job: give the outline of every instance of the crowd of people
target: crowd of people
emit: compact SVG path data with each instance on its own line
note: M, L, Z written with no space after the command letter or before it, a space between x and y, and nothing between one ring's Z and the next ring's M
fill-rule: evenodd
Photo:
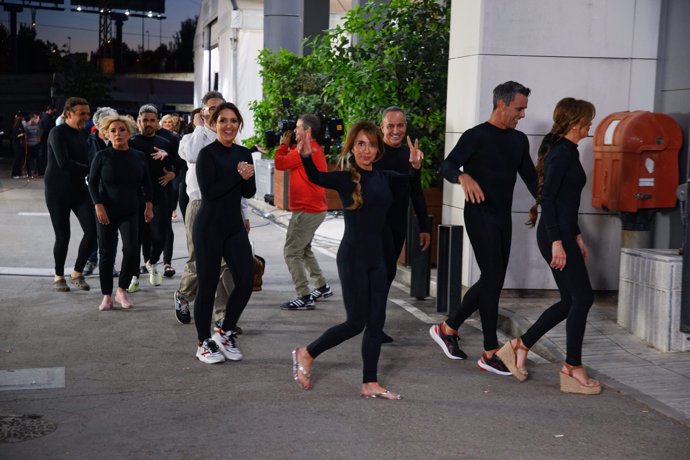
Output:
M99 310L111 310L115 302L125 310L135 307L131 294L139 290L139 275L145 272L152 287L162 284L158 265L162 256L163 276L172 277L173 219L179 206L184 221L188 255L174 298L175 318L184 325L194 321L197 332L197 360L210 364L243 358L238 342L240 318L252 295L254 262L247 202L256 192L252 151L236 142L244 121L239 109L215 90L202 97L202 107L193 112L189 129L182 131L179 117L161 114L152 103L141 106L135 120L102 106L93 115L93 132L84 129L91 114L88 101L74 96L66 101L60 122L42 129L43 120L39 114L16 124L12 134L26 149L14 158L23 168L15 177L44 173L46 201L54 231L55 291L90 290L86 277L98 266L102 299ZM526 360L530 348L551 328L566 319L567 357L560 371L560 391L584 394L599 394L602 385L589 377L580 360L586 320L593 298L586 266L587 248L577 223L580 195L586 180L576 145L587 136L596 111L591 103L567 97L559 102L553 112L554 125L539 147L537 167L531 159L527 136L516 129L527 108L530 89L512 80L494 88L493 111L487 121L465 132L439 168L443 178L462 187L465 196L464 221L481 275L446 321L433 325L428 333L448 358L460 360L469 357L459 346L459 329L468 317L479 310L485 347L477 365L483 370L527 380ZM305 391L312 388L311 374L317 356L362 333L363 374L360 395L367 398L402 399L379 383L377 369L382 344L395 340L384 332L387 300L407 231L406 221L410 203L418 220L420 250L428 250L432 236L419 176L424 154L408 134L404 109L394 106L383 109L379 125L362 119L350 126L339 156L339 169L329 172L318 140L321 128L319 117L305 113L297 119L295 131L283 134L275 156L275 169L289 171L289 205L292 212L284 246L284 256L297 296L278 306L284 310L314 310L315 301L330 298L334 293L312 250L314 234L326 216L325 188L336 190L343 205L345 229L336 258L346 320L328 329L309 344L292 350L293 378ZM510 254L513 192L518 174L537 201L530 214L541 254L551 269L561 296L526 333L500 346L497 336L498 305ZM70 235L70 213L76 214L83 233L73 270L67 277L64 272ZM119 240L122 247L122 266L114 267ZM117 290L113 296L113 278L117 278ZM538 207L543 212L537 226Z

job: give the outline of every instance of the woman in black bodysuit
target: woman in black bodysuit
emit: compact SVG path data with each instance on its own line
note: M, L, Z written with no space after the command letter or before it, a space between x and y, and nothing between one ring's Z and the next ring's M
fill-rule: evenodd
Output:
M254 196L256 189L252 157L248 149L235 143L235 139L244 122L237 107L231 103L223 103L218 106L208 122L215 127L217 140L200 150L196 165L196 172L202 199L192 233L197 262L198 291L194 306L194 317L199 341L196 357L204 363L217 363L227 359L237 361L243 357L236 343L236 324L251 296L253 285L253 256L241 209L241 199ZM214 327L213 337L210 332L214 301L220 273L222 257L231 270L234 283L234 288L228 297L222 327Z
M89 189L96 212L99 255L99 275L103 299L99 307L100 311L112 309L112 269L115 259L117 234L118 229L122 237L123 257L115 299L123 308L128 309L133 307L126 290L132 275L138 271L138 218L139 206L138 191L143 188L145 203L144 221L149 222L153 217L151 194L151 184L147 161L143 152L129 148L128 141L136 126L126 116L111 115L104 118L98 127L99 131L105 133L110 141L110 147L97 152L91 164L89 180Z
M537 216L537 205L541 205L542 213L537 230L537 240L540 251L550 267L562 299L547 309L525 334L504 344L497 354L515 377L522 382L528 377L525 365L528 351L543 335L565 319L567 340L566 360L560 371L560 388L562 392L585 394L599 394L602 388L599 382L589 377L581 362L582 346L588 312L593 302L593 293L585 263L588 252L578 225L578 214L581 193L586 181L586 176L579 159L578 142L587 136L595 114L595 108L590 102L565 97L556 106L553 117L554 123L550 133L546 135L539 149L537 166L538 182L537 204L530 210L530 225L534 226Z
M337 265L343 293L343 300L347 315L346 321L329 329L308 346L293 350L293 377L304 390L311 389L310 372L314 359L327 350L334 347L364 331L362 342L363 372L363 382L360 393L361 397L377 397L387 399L401 399L400 395L388 391L378 383L377 368L381 345L381 334L385 317L385 310L388 288L386 267L383 258L382 237L387 211L392 201L391 183L396 180L409 181L409 175L386 171L375 171L372 166L383 150L383 140L380 132L374 124L366 121L359 121L350 128L341 153L341 162L351 154L354 160L347 171L324 173L317 170L310 157L310 136L297 145L309 179L317 185L337 190L345 209L345 230L337 255ZM421 166L421 158L410 158L416 172Z

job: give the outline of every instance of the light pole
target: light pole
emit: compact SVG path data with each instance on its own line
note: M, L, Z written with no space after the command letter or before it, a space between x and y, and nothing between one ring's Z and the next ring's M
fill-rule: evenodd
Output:
M149 30L146 30L147 42L147 50L150 50L150 34Z
M71 36L66 37L68 38L68 54L71 54Z

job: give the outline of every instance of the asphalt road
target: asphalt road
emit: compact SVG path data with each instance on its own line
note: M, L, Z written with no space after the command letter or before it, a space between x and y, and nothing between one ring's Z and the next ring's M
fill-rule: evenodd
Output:
M530 380L524 383L480 371L475 363L481 351L481 334L471 326L463 326L463 348L471 358L467 361L449 361L428 336L428 324L390 302L386 329L396 340L383 348L378 371L382 384L405 397L402 401L369 400L358 397L361 378L360 337L353 339L319 357L313 369L313 391L303 391L292 381L290 350L307 343L345 317L333 255L317 254L336 294L308 312L282 312L277 306L295 294L282 257L283 229L255 214L251 233L257 252L267 260L263 291L254 294L240 322L245 332L238 341L246 359L240 362L206 365L195 360L196 335L194 326L175 322L172 300L186 253L182 223L175 223L177 276L154 289L142 278L142 291L133 296L136 307L131 311L99 312L98 277L91 277L92 292L53 293L51 286L53 235L43 199L42 183L0 179L0 336L0 371L64 368L64 387L32 390L30 382L22 390L0 391L0 418L32 414L48 434L17 442L0 441L0 459L160 458L323 459L512 458L548 459L611 458L690 458L690 428L607 386L601 396L591 397L560 394L557 363L530 363ZM434 301L416 301L395 287L390 297L405 300L436 321ZM68 262L74 262L79 231L75 220ZM335 244L325 241L331 252Z

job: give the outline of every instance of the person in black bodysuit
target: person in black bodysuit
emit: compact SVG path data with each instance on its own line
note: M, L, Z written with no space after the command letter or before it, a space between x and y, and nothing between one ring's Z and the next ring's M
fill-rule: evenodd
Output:
M565 319L567 340L566 360L560 372L560 388L562 392L585 394L599 394L602 388L600 382L589 378L581 362L582 346L588 312L593 302L593 292L585 263L589 254L578 225L578 215L581 193L586 183L586 174L580 162L577 145L580 140L587 137L595 114L595 108L589 101L565 98L557 103L553 117L554 123L550 133L546 135L539 149L537 166L538 184L537 202L530 212L530 225L534 227L537 217L537 206L541 205L542 213L537 230L537 242L542 255L550 267L562 299L547 309L523 335L506 343L497 354L518 380L523 381L528 377L525 365L528 351L543 335Z
M466 292L460 307L450 312L448 320L429 329L431 337L450 359L464 359L468 356L459 348L457 330L470 315L479 310L484 338L484 352L477 363L481 369L500 375L510 375L509 371L494 354L499 348L496 330L497 326L499 297L503 286L510 253L512 227L511 212L516 175L520 175L532 195L536 196L536 171L529 153L529 144L526 135L515 129L519 120L524 117L530 90L519 83L510 81L496 86L493 95L493 111L488 121L466 131L441 165L440 172L450 183L460 183L465 193L464 224L481 273L479 280Z
M90 251L96 240L96 220L85 178L88 174L88 149L86 134L83 130L89 117L89 105L85 99L75 97L67 98L64 111L65 122L50 131L48 142L48 156L45 177L45 197L56 238L54 248L55 270L54 287L56 291L65 292L70 290L64 278L64 268L70 237L70 212L74 212L78 219L84 233L79 246L76 262L69 281L82 291L90 289L82 274Z
M310 374L313 362L319 355L364 331L362 342L363 372L363 382L360 393L361 397L375 397L387 399L401 399L400 395L388 391L378 383L377 368L381 345L381 332L384 324L386 300L388 290L387 275L383 255L382 239L387 211L393 199L391 189L397 186L394 182L410 180L409 176L389 171L378 171L373 169L373 165L383 150L383 139L377 127L368 121L359 121L350 128L340 156L342 163L350 154L354 160L348 171L322 172L317 170L310 156L311 139L308 135L297 145L310 180L320 186L337 190L345 209L345 229L336 260L343 293L343 300L347 315L346 321L329 329L308 346L293 349L293 377L304 390L311 389ZM416 171L421 167L421 158L411 156L409 160Z
M138 270L138 220L139 205L138 192L143 189L145 204L144 221L149 222L153 216L153 205L151 201L151 182L148 170L148 163L143 152L129 148L128 141L135 128L133 123L126 116L110 115L101 120L98 130L106 134L111 146L97 152L91 164L89 180L89 190L93 201L98 222L99 274L103 299L99 307L100 311L112 309L112 296L113 284L112 269L115 259L117 235L118 229L122 236L123 248L123 257L115 299L123 308L128 309L133 307L126 291L132 273Z
M150 285L157 286L161 284L161 277L156 266L163 251L166 236L171 218L170 200L171 196L169 191L170 183L176 176L174 165L177 161L177 153L171 143L162 137L155 135L158 128L158 109L149 103L141 107L139 111L138 124L140 133L129 140L130 147L143 152L147 157L152 186L153 210L154 218L147 224L140 220L139 243L142 247L146 268L149 273ZM127 292L136 292L138 288L138 274L133 277ZM143 213L143 202L139 203Z
M407 233L407 217L410 200L416 215L419 226L419 238L420 246L423 251L427 250L431 241L431 228L428 222L426 204L421 185L419 176L410 177L410 182L396 182L396 186L392 189L393 195L393 201L388 211L383 241L384 247L384 259L386 266L389 291L397 271L397 262L406 239ZM410 166L409 161L411 149L419 150L415 154L423 158L423 153L418 148L418 141L412 142L408 135L407 140L408 145L404 145L407 124L405 114L401 108L393 106L383 110L382 117L381 130L383 134L384 149L380 160L374 163L374 170L392 170L403 174L408 172ZM394 339L382 331L382 343L390 343Z
M180 138L177 133L159 124L159 128L156 132L156 135L162 137L170 142L172 149L170 156L175 168L176 177L166 188L169 194L169 206L171 213L171 218L165 220L166 226L165 240L163 250L163 260L164 270L163 275L168 278L173 276L176 272L172 266L174 235L172 224L172 219L176 212L178 202L179 184L180 177L184 178L187 169L186 162L179 157L179 148ZM170 114L163 117L170 117Z
M249 149L235 143L235 139L244 122L235 104L224 102L217 107L209 121L209 126L215 126L217 139L200 150L196 165L196 174L201 194L201 204L194 225L192 235L196 256L196 268L198 280L198 291L194 306L194 319L199 340L196 356L203 363L216 363L227 359L235 361L241 360L243 356L237 345L236 325L251 296L253 287L253 255L241 209L242 198L251 198L256 192L253 161ZM214 327L214 335L209 334L215 295L220 273L221 258L225 259L233 278L234 288L228 295L222 327Z

